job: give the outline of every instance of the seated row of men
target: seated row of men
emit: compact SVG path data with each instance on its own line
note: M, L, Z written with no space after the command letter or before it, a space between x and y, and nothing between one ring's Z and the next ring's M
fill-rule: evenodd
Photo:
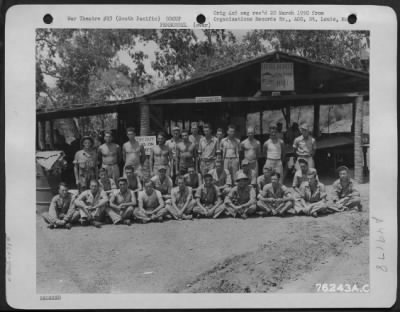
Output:
M203 177L204 181L195 189L187 185L187 179L183 176L178 176L176 180L177 187L172 188L172 181L166 174L166 168L160 166L159 174L144 182L143 190L141 190L140 179L136 178L137 186L133 191L130 187L131 174L128 167L127 177L118 178L118 189L107 189L104 184L104 179L90 181L90 188L75 196L69 193L65 184L61 184L59 188L59 194L53 198L48 212L43 214L44 220L49 224L49 228L71 228L72 222L100 227L106 217L113 223L130 225L133 219L143 223L154 221L158 222L165 219L186 220L196 217L218 218L219 216L238 217L245 219L251 215L267 216L304 214L316 217L320 214L341 211L356 207L361 210L360 196L348 174L348 168L343 166L338 168L339 178L333 185L332 196L329 200L323 184L319 182L315 168L307 171L306 178L292 195L288 188L280 183L280 174L276 172L261 176L267 183L262 186L257 194L257 188L250 184L249 176L243 171L239 171L235 179L236 184L227 189L228 185L218 186L211 173L206 173Z

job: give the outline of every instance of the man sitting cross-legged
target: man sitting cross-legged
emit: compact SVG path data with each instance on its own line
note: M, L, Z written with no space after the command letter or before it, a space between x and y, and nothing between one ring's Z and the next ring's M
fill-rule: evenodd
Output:
M303 182L300 187L300 193L298 197L295 202L295 209L298 214L303 213L311 216L316 217L320 214L327 213L333 210L328 207L327 200L327 196L324 185L318 181L316 171L308 172L308 181Z
M49 211L42 214L42 216L45 222L48 223L48 228L52 229L55 228L64 228L71 229L71 223L78 221L80 216L78 211L75 210L74 201L74 196L69 192L67 187L65 183L60 183L58 190L58 195L54 196L50 204Z
M137 204L135 195L132 190L128 189L128 183L127 178L123 177L118 179L118 183L119 189L110 195L109 207L106 208L106 212L111 219L114 224L122 223L127 225L131 225L131 219L133 215L134 208Z
M154 188L160 192L162 196L162 197L166 204L170 204L171 194L172 189L173 185L172 179L168 176L166 174L167 170L167 166L159 166L158 170L158 174L151 178L152 183L153 181Z
M266 185L258 196L258 201L257 203L258 209L266 215L270 214L274 215L278 215L282 216L288 213L294 214L295 212L293 208L294 204L294 199L291 194L289 190L283 185L279 182L280 178L280 174L278 172L274 172L271 176L271 183Z
M221 194L221 197L224 199L226 195L230 192L232 185L232 178L230 175L229 171L223 167L223 161L221 160L216 160L215 164L217 164L215 168L209 171L213 179L213 182L217 187Z
M193 199L192 193L192 189L185 184L185 180L183 176L178 176L176 180L177 187L173 188L171 194L171 203L166 206L168 210L175 220L192 220L192 210L195 205L195 201Z
M157 221L162 222L163 218L168 212L165 206L165 203L163 199L160 191L154 189L153 181L149 180L144 183L144 190L139 192L138 199L138 208L134 210L134 216L138 219L145 223L149 221Z
M215 215L219 216L223 211L226 215L236 217L238 214L241 218L245 219L256 212L256 194L255 190L249 183L249 178L242 172L238 172L236 179L237 185L234 186L226 198L224 204L220 206Z
M216 218L219 214L217 216L217 212L222 202L220 197L220 193L218 189L213 183L213 179L211 174L206 173L204 176L204 184L200 185L196 192L196 205L193 209L193 213L197 216L207 217L211 217Z
M108 202L108 198L106 193L99 188L99 184L97 180L91 180L89 185L90 189L82 192L75 201L75 205L79 210L81 218L80 221L82 225L86 225L90 224L96 227L101 227L101 219L103 218L105 209Z
M337 170L340 178L333 183L333 208L340 210L345 210L349 209L356 208L360 211L362 210L360 195L359 191L355 187L354 182L349 176L349 171L348 167L344 166L340 166Z

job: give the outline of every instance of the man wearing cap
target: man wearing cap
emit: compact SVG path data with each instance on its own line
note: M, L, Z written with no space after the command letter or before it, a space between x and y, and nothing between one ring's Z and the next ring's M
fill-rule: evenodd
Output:
M189 141L189 135L187 130L183 130L181 134L183 139L176 146L176 155L178 162L179 174L186 174L189 167L193 167L197 168L197 147L196 143Z
M353 208L358 208L361 212L362 208L361 201L359 192L355 187L355 183L349 176L349 171L348 167L344 166L340 166L337 170L340 178L333 183L333 190L332 195L333 207L341 210L345 210Z
M216 212L216 216L218 216L223 212L227 215L235 217L238 215L242 218L245 219L256 212L256 193L253 187L249 183L249 178L242 172L238 172L236 179L237 185L234 186L230 192L226 197L223 205L218 208Z
M297 157L297 161L295 165L295 169L299 171L299 159L303 159L307 161L309 168L315 168L315 166L313 158L316 151L316 141L309 133L309 129L307 124L303 123L300 128L302 134L294 140L293 145L294 151Z
M199 143L203 136L199 134L199 129L198 124L197 122L193 122L191 125L191 135L188 137L189 141L193 143L196 147L196 149L198 149Z
M134 214L135 218L139 219L144 223L151 221L156 221L161 222L168 212L165 206L165 203L160 192L154 189L153 183L150 179L144 182L144 190L139 192L138 201L138 208L134 210Z
M299 159L298 161L300 169L296 171L295 175L294 176L292 185L293 189L295 192L300 194L300 187L303 182L307 182L309 178L308 179L308 174L315 173L316 177L317 181L318 180L318 176L315 168L309 168L308 163L307 161L303 159Z
M90 182L90 189L82 192L75 201L75 205L79 210L81 218L80 221L82 225L86 225L90 224L96 227L101 227L101 221L104 216L104 212L107 204L109 200L107 195L104 191L100 190L98 181L93 178Z
M307 174L309 180L302 183L299 192L299 196L295 202L295 209L298 214L303 213L306 215L316 217L318 216L318 214L326 213L333 210L328 208L327 198L327 194L325 190L325 186L318 181L316 171L312 171Z
M42 217L47 224L48 222L48 228L52 229L55 228L64 228L71 229L71 223L74 223L78 221L80 217L79 212L75 210L74 200L75 196L68 191L68 186L64 183L60 183L58 190L58 194L52 198L48 212L43 213Z
M249 183L255 188L257 185L257 173L252 169L251 168L248 160L246 158L242 160L241 165L241 170L239 170L237 174L240 172L243 172L249 179Z
M263 171L263 175L259 176L257 179L257 192L259 193L263 190L264 186L270 183L271 183L271 176L273 172L272 168L265 165L264 164Z
M96 150L92 148L94 142L92 138L88 136L84 136L81 140L81 144L83 147L83 149L76 152L73 163L74 163L74 173L77 186L80 192L89 188L89 184L91 179L96 179L98 171L97 162L97 154Z
M228 136L221 141L222 155L224 162L224 168L228 170L233 178L234 177L239 169L239 159L240 143L239 139L235 138L235 126L230 125L227 132Z
M213 183L213 179L210 174L206 173L204 176L204 183L197 190L195 196L196 200L196 204L193 209L193 213L199 217L211 217L216 218L222 211L218 214L215 212L219 211L219 207L222 203L219 190Z
M261 192L258 196L257 206L260 211L265 215L277 215L282 216L286 214L286 213L295 214L294 205L294 199L291 194L289 190L283 185L279 182L280 178L280 174L278 172L274 172L271 176L271 183L265 185Z
M192 220L192 212L195 205L195 201L193 199L192 193L192 189L185 184L185 180L182 176L178 176L176 180L177 180L177 187L173 188L171 192L171 203L166 206L171 215L177 220Z
M114 181L114 180L108 177L107 170L104 168L100 168L99 173L99 178L98 180L100 189L106 192L107 195L111 194L111 193L117 189L117 185Z
M280 183L283 183L283 165L285 154L285 146L283 140L279 139L277 135L277 129L275 125L271 125L269 129L270 131L270 138L264 143L263 148L263 154L266 159L265 166L272 168L272 171L279 172L280 176Z
M212 136L211 129L210 125L204 125L204 128L203 128L205 136L200 140L199 145L200 170L200 171L203 176L211 170L215 168L215 164L217 145L217 139Z
M208 172L211 176L212 176L214 185L217 187L220 193L222 198L224 199L226 195L230 192L232 185L232 178L228 170L224 169L222 160L217 159L216 162L216 167Z
M124 164L124 168L129 165L134 167L136 173L140 176L142 176L142 165L145 159L145 153L144 146L139 143L135 138L136 133L134 128L130 127L127 130L127 137L130 140L123 144L122 151L122 156Z
M152 176L156 175L160 166L167 166L167 176L171 176L172 156L172 152L170 148L166 144L166 138L164 132L159 132L157 136L157 145L152 148L150 152L150 168Z
M248 127L247 132L248 138L241 142L240 144L240 148L244 155L243 156L244 159L247 159L249 168L250 168L255 171L255 172L257 176L259 172L258 165L258 160L261 155L261 145L259 141L254 138L254 136L255 132L254 127Z
M168 204L170 203L172 187L173 187L173 183L170 177L169 178L166 174L167 169L166 166L160 166L158 172L159 173L150 179L153 183L155 189L160 192L162 196L164 201Z
M192 187L191 188L194 194L196 192L198 187L202 184L202 178L201 174L196 172L194 166L188 168L188 173L187 173L184 175L185 183L187 186Z
M171 177L175 177L179 172L178 166L177 151L177 144L179 144L182 140L180 137L180 128L176 126L172 128L172 138L168 140L167 140L166 144L169 148L171 150L172 156L172 160Z
M116 182L120 176L119 164L121 159L121 150L119 144L113 143L113 139L112 132L107 129L104 133L104 137L105 143L99 146L98 151L99 162L101 163L101 167L107 170L107 175L111 178Z
M121 222L127 225L131 225L131 219L133 215L134 208L137 204L135 195L132 190L128 189L128 180L124 177L120 177L118 183L119 189L111 195L109 202L109 207L106 208L106 212L111 219L113 224L117 224Z

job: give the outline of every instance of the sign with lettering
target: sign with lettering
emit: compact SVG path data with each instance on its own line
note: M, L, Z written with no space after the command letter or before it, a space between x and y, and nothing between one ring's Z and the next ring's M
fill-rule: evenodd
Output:
M153 146L154 147L156 144L156 136L138 136L134 138L140 143L140 144L144 146L145 152L146 155L150 155L150 152Z
M294 70L293 63L261 63L261 91L294 91Z
M222 101L222 97L220 96L209 96L205 97L195 97L196 103L207 103L220 102Z

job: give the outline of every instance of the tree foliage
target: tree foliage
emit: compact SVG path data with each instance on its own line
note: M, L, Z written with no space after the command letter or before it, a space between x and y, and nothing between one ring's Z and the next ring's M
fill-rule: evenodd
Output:
M37 105L58 106L133 97L160 86L164 86L248 60L274 50L279 50L329 64L339 65L355 69L362 69L360 57L360 41L364 35L368 38L369 32L312 30L251 30L238 39L233 32L225 30L204 30L200 31L171 29L157 30L123 29L38 29L36 35L36 83ZM121 61L121 52L128 56L132 64L128 65ZM53 86L47 85L45 77L50 77L55 82ZM151 42L156 49L145 48Z

